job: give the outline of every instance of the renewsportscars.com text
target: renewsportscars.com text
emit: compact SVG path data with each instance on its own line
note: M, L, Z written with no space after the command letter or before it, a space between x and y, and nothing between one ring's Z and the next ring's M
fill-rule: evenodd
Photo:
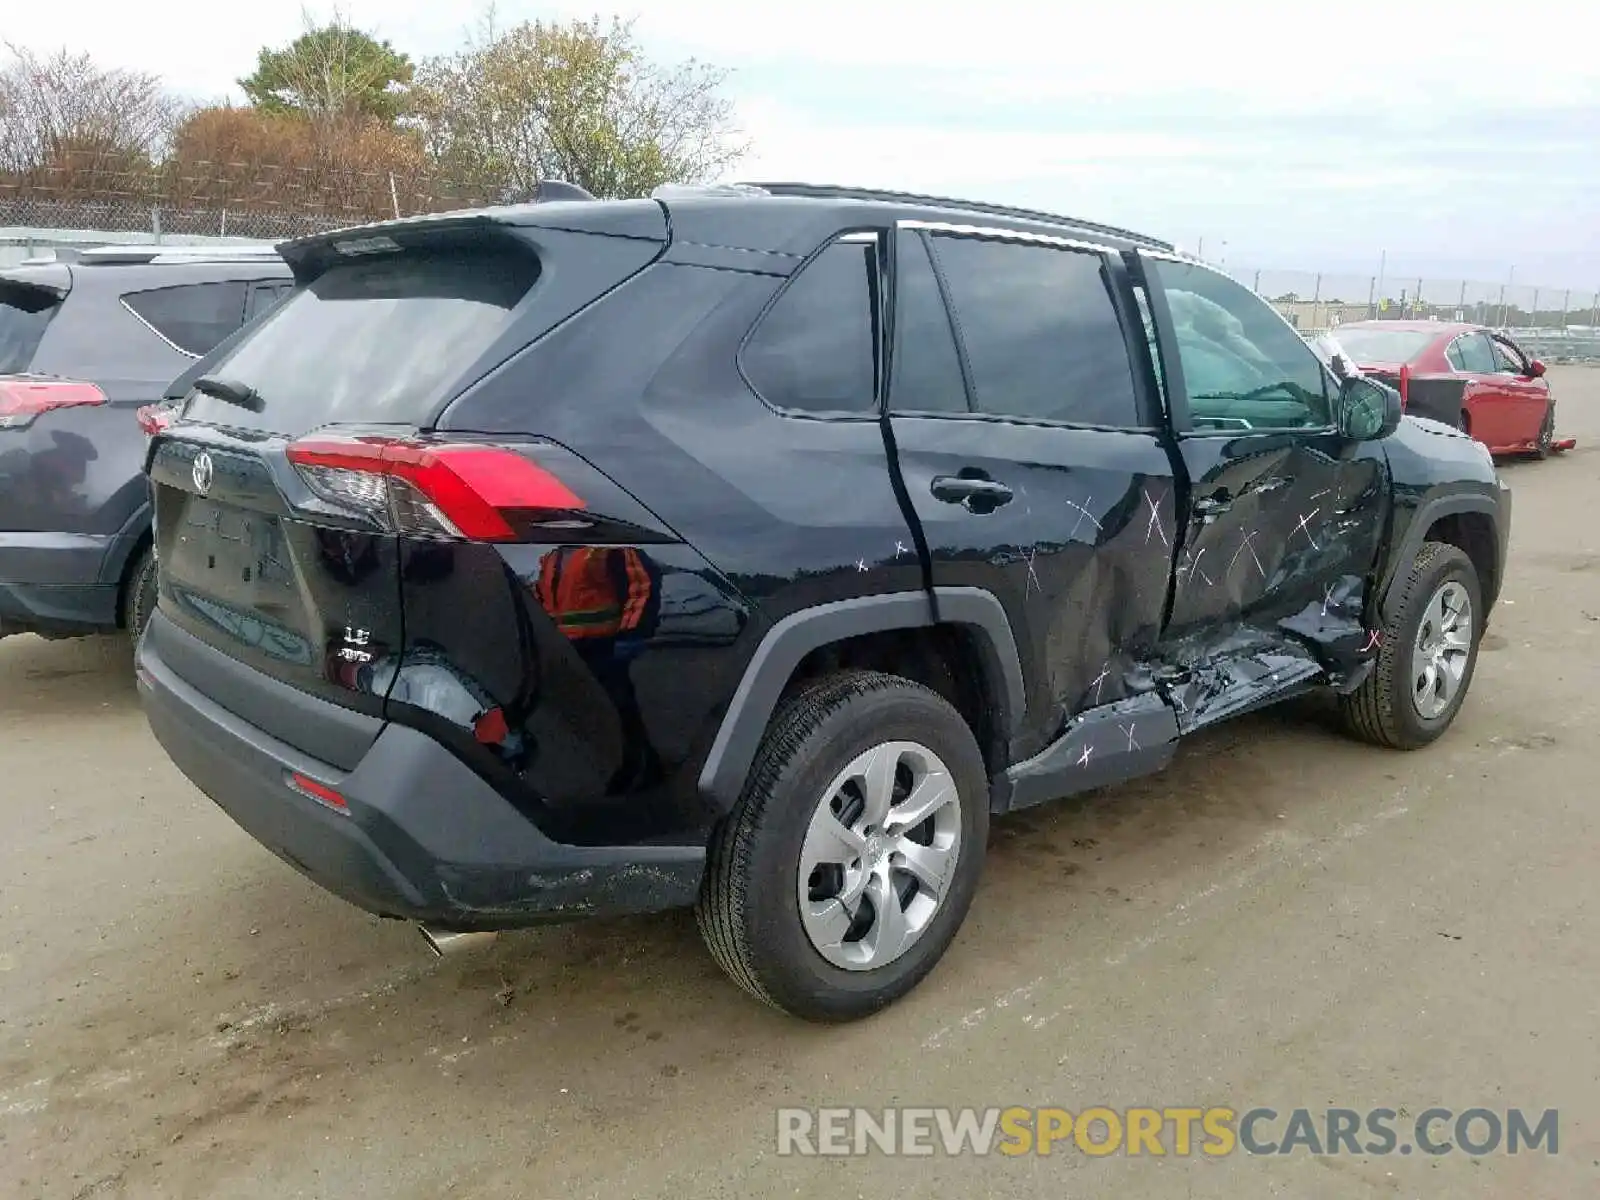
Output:
M1313 1155L1352 1156L1559 1153L1559 1112L1552 1110L1429 1107L1413 1115L1406 1108L1244 1109L1221 1107L1088 1107L1075 1112L1064 1108L1011 1106L984 1108L785 1108L777 1111L777 1150L780 1155L857 1156L873 1153L904 1156L1049 1155L1053 1153L1142 1156Z

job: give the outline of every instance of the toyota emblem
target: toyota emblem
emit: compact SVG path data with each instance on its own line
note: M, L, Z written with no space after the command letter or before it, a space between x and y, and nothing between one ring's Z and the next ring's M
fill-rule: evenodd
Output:
M209 454L202 451L195 459L192 465L192 478L196 490L200 495L204 495L208 492L214 478L214 464Z

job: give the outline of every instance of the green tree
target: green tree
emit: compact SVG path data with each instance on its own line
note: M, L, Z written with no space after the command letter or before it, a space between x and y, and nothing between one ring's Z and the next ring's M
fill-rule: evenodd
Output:
M280 49L264 48L259 52L256 72L238 81L252 105L270 112L298 112L314 119L368 117L391 125L408 112L414 68L408 57L367 33L351 27L342 17L336 16L327 25L309 28L289 46Z
M597 20L566 23L526 22L498 34L489 22L482 38L459 53L426 61L417 76L417 112L428 148L441 172L494 198L524 197L543 179L564 179L602 197L639 196L662 184L700 181L738 160L745 153L733 125L733 105L721 92L728 73L694 61L668 66L647 59L627 23L614 20L608 27Z

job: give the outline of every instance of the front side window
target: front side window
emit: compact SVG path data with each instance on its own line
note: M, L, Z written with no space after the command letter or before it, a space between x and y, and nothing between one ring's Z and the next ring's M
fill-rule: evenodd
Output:
M1461 365L1458 369L1471 374L1495 374L1498 369L1497 359L1491 342L1487 335L1480 332L1473 332L1461 336L1454 344L1458 351Z
M1331 425L1327 375L1315 352L1262 299L1230 278L1196 264L1151 259L1147 266L1159 282L1169 308L1194 425L1200 430L1323 429Z
M1517 348L1500 338L1492 338L1491 343L1500 372L1520 376L1527 375L1526 359Z
M740 357L747 382L769 403L780 409L814 412L866 413L876 409L876 320L877 268L875 239L847 238L835 241L801 268L756 326Z
M972 237L937 235L931 241L935 260L945 279L959 337L969 366L975 408L985 413L1047 421L1127 428L1140 425L1127 346L1112 300L1103 257L1095 252Z
M123 297L124 303L168 342L189 355L203 356L242 326L244 319L246 285L242 280L176 286L131 293Z

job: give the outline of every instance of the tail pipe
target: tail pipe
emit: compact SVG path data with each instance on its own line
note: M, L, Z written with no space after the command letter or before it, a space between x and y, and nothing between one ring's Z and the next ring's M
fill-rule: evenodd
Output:
M487 946L495 940L498 935L493 931L453 931L433 929L425 925L418 924L418 928L424 941L437 957L442 957L462 950Z

